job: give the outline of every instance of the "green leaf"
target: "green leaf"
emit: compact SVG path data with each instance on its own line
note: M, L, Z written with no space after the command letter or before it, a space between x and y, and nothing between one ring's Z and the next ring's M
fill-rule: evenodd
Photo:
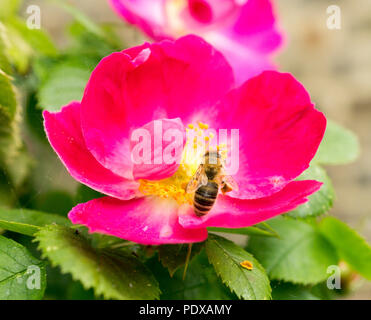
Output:
M10 61L16 68L19 72L23 74L27 72L29 68L31 59L37 55L56 56L57 51L54 45L45 31L38 29L29 29L24 21L16 17L12 17L0 24L0 32L5 46L5 50L4 54L8 57Z
M67 49L67 54L72 55L76 55L78 56L82 54L89 57L99 57L101 58L110 54L115 51L120 51L124 46L120 38L116 34L113 26L109 25L101 26L101 27L105 34L104 38L89 31L85 26L80 23L76 21L69 28L69 32L73 41L72 46ZM95 62L98 63L100 59Z
M284 282L274 282L270 285L272 285L272 299L275 300L320 300L320 298L311 292L312 288L307 286L298 285L290 283Z
M42 85L38 94L39 101L39 105L42 109L52 111L59 111L61 107L66 105L72 101L81 101L85 88L90 76L90 71L85 68L65 62L67 63L58 64L50 70L50 74L46 81Z
M161 300L228 300L237 298L220 280L216 274L214 268L210 264L204 250L202 252L193 258L188 267L185 280L183 280L183 270L179 269L174 273L173 277L169 277L168 270L161 265L157 256L150 259L147 264L154 273L160 284L160 288L162 292L161 296Z
M34 162L30 155L27 152L25 147L21 141L19 141L20 145L18 149L14 150L13 156L8 158L6 164L6 168L3 168L6 170L8 177L12 183L14 187L20 187L29 175L30 171L34 164ZM17 128L13 134L21 135ZM16 137L15 137L12 139L21 139ZM13 155L9 152L8 156ZM11 147L7 149L10 151ZM15 145L12 146L15 147Z
M95 300L94 291L91 289L86 291L80 282L72 282L68 287L67 295L67 299L70 300Z
M10 63L8 58L6 55L6 48L3 37L4 37L3 33L1 29L1 23L0 26L0 70L4 71L7 74L11 74L12 71Z
M229 228L209 227L208 230L212 232L219 232L226 233L243 235L252 236L260 236L273 237L277 237L277 233L265 223L261 223L254 226L242 228L232 228L234 229Z
M20 128L19 124L20 120L20 109L17 104L16 95L15 90L11 82L11 78L0 69L0 168L6 175L10 181L14 186L18 186L23 182L29 171L31 163L30 159L26 153L21 139Z
M206 243L206 251L209 261L214 267L216 272L227 286L241 298L248 300L266 300L271 298L271 290L268 277L264 269L253 256L231 241L216 235L210 234ZM246 260L247 260L253 264L253 270L247 270L239 264Z
M100 26L98 25L92 20L82 12L76 8L76 7L65 2L60 0L50 0L70 14L72 15L75 20L76 20L92 33L98 35L96 36L104 37L104 33Z
M71 225L68 219L58 215L24 209L10 209L0 208L0 228L11 231L31 236L42 228L46 225L51 224L59 224L65 226Z
M333 186L330 179L326 173L324 169L316 165L313 165L305 171L301 175L297 180L315 180L319 181L323 183L320 190L313 194L308 197L309 201L301 205L294 210L287 213L287 215L296 218L300 218L315 217L328 212L333 205L333 201L335 194Z
M21 4L21 0L1 0L0 5L0 17L1 19L5 19L12 16L16 14L19 9Z
M48 56L54 56L57 54L57 50L49 36L44 30L40 29L30 29L24 21L16 17L13 18L6 21L6 26L12 29L17 32L32 49L32 51L36 53L41 54Z
M20 126L20 108L17 103L16 95L16 91L12 83L12 78L5 72L10 72L12 71L7 57L4 52L5 48L3 40L3 33L2 26L0 23L0 165L1 175L4 175L7 181L11 183L13 187L17 187L21 185L28 174L32 163L30 158L26 152L21 139Z
M8 58L17 71L23 74L28 70L30 60L33 54L33 50L32 48L18 31L14 28L5 24L0 24L0 31L3 37L5 45L5 53Z
M341 295L345 293L341 290L333 289L329 289L327 285L327 281L323 282L315 285L311 287L310 292L312 294L317 297L321 300L335 300L341 298ZM341 281L343 282L343 278ZM343 285L343 283L342 282L342 287Z
M346 164L350 163L354 161L358 158L360 152L359 143L357 136L351 131L341 126L330 120L328 120L327 124L327 128L322 142L313 161L313 162L321 164L335 165L340 164Z
M11 122L15 117L17 107L17 103L15 93L14 87L12 86L11 79L5 72L0 69L0 122L3 126L7 124L6 121ZM5 131L4 129L1 129L0 134Z
M267 222L279 233L280 238L252 237L249 239L248 248L264 266L271 279L280 280L301 284L315 284L325 280L328 276L327 271L328 266L337 264L338 258L335 249L331 244L320 232L315 226L302 221L280 217Z
M371 248L364 238L363 238L347 225L341 221L333 217L325 217L320 223L320 229L325 237L329 240L336 249L339 255L340 259L344 260L350 267L367 279L371 281Z
M188 245L184 244L178 245L163 245L159 246L159 258L163 265L163 266L167 268L171 276L173 276L176 270L185 264L187 256L188 250ZM192 245L191 252L190 260L198 254L199 254L202 249L204 245L204 242L200 243L196 243Z
M42 298L46 287L46 275L44 263L33 257L26 248L12 240L0 236L0 300L34 300Z
M158 298L160 293L157 282L149 270L136 258L131 254L127 252L118 250L97 249L92 246L89 240L79 233L69 228L56 225L50 225L41 229L35 236L44 257L47 257L51 262L53 266L59 266L63 273L70 273L75 280L79 280L86 289L93 288L97 295L102 295L107 299L154 299Z

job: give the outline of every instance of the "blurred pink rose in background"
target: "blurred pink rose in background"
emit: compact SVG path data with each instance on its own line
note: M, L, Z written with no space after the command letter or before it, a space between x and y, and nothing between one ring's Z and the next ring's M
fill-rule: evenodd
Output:
M275 67L271 60L272 53L282 46L282 33L278 30L273 7L270 0L133 0L109 0L113 8L129 23L137 26L150 37L156 40L169 39L174 39L187 34L195 34L202 37L220 51L233 67L237 85L265 70L274 70Z

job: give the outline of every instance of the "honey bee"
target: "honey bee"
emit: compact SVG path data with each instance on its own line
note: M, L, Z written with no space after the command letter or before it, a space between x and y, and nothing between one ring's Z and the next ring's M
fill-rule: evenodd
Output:
M207 151L204 156L204 162L199 167L187 185L186 190L187 193L195 192L193 202L193 206L195 214L200 217L206 215L212 208L215 202L220 189L223 194L224 194L233 190L238 190L238 186L232 177L225 174L225 167L223 159L220 153L216 151Z

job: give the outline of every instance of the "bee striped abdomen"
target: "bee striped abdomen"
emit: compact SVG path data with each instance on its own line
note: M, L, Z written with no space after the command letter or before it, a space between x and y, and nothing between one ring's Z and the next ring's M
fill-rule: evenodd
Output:
M202 216L206 214L210 211L216 200L218 193L219 188L218 184L212 181L210 181L204 186L202 186L197 189L195 193L194 200L194 210L196 215L198 216Z

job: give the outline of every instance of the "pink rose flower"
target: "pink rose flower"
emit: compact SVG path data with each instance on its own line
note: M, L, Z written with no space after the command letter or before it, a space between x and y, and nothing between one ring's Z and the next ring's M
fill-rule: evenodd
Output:
M148 0L109 0L115 11L129 23L137 26L150 37L156 40L173 39L189 34L195 34L200 36L210 43L222 53L233 67L237 84L241 83L265 70L271 70L275 69L269 56L282 45L282 35L278 30L272 5L270 0Z
M234 88L233 71L223 56L205 41L195 36L186 36L175 41L167 40L152 44L146 44L112 54L101 61L93 72L85 90L81 103L74 101L57 113L44 112L45 128L49 141L69 172L75 179L107 196L78 205L68 214L72 223L86 225L91 232L100 232L143 244L186 243L202 241L207 237L207 226L234 228L250 226L290 210L307 201L307 197L319 189L322 183L315 181L292 181L308 167L324 135L326 120L323 114L315 109L305 88L289 74L267 71L249 80L238 88ZM202 159L196 154L188 154L189 133L194 131L206 140L214 140L211 135L205 136L208 127L217 129L239 129L239 170L232 175L239 188L223 195L219 194L213 208L207 215L200 217L195 215L192 205L192 196L184 191ZM133 143L132 135L139 129L146 131L151 138L149 163L139 164L132 160L132 153L137 144ZM180 143L175 143L165 135L161 135L160 147L152 141L158 137L156 123L161 124L162 132L180 132ZM157 155L162 155L171 145L175 160L171 163L154 161ZM230 152L228 143L225 151Z

